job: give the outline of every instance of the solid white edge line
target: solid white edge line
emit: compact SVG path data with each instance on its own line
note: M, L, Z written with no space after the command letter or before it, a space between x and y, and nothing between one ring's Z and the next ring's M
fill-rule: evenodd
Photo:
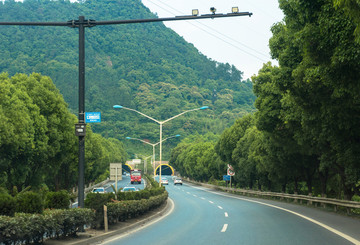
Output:
M223 228L222 228L221 232L226 232L227 228L228 228L228 224L224 224Z
M209 192L214 194L232 198L241 200L255 203L267 206L281 210L285 211L298 216L311 222L320 226L349 241L357 245L360 245L360 241L352 237L333 228L318 221L306 216L301 214L284 208L269 204L258 201L246 199L245 198L230 196L219 193L214 192L206 189L197 187L192 187L194 188Z
M154 219L154 220L139 227L130 231L126 232L125 233L118 236L115 236L111 238L107 239L106 239L101 243L104 244L109 243L123 238L129 235L137 232L143 229L160 221L165 218L172 213L175 207L175 205L174 201L170 198L168 198L171 203L172 207L171 208L167 213L163 215L158 218Z

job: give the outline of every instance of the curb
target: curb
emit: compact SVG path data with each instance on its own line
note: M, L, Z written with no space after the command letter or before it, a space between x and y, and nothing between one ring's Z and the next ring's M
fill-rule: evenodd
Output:
M127 233L131 233L138 228L143 226L150 222L163 217L170 213L173 209L174 204L172 200L168 198L165 204L156 209L145 214L140 217L134 218L124 222L120 222L109 227L109 231L106 233L102 230L88 230L84 232L78 232L78 236L74 238L69 237L59 240L51 239L44 241L43 245L83 245L100 244L111 237L116 236L124 235Z

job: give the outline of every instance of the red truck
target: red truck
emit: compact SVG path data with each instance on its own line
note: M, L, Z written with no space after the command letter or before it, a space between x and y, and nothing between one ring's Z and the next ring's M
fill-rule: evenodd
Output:
M131 185L132 184L134 184L136 182L140 184L141 184L141 170L139 169L132 169L134 170L130 170Z

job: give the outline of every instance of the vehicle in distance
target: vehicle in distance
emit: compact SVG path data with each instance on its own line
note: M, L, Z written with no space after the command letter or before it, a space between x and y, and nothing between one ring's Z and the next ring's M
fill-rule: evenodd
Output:
M174 185L178 185L176 184L182 185L182 179L180 178L175 178L174 181Z
M106 193L106 191L104 187L98 187L96 188L95 188L91 191L94 193Z
M166 178L161 178L161 183L164 185L168 185L168 179Z
M134 187L125 187L120 191L123 192L129 192L134 191L138 191L140 190Z
M130 174L131 184L134 184L135 182L141 184L141 170L139 169L132 169L134 170L130 170Z

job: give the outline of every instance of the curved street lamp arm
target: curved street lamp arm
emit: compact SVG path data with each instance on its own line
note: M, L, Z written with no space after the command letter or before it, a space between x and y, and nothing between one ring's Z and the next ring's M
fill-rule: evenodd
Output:
M145 114L134 109L129 108L125 107L122 107L122 109L124 109L128 110L133 111L143 116L147 117L147 118L156 122L159 124L161 124L161 122Z
M130 138L130 140L137 140L142 142L153 146L157 144L153 144L143 140L136 138Z
M179 136L174 135L176 136L171 136L162 140L161 142L163 142L171 138L174 138ZM152 145L156 145L155 146L161 143L159 142L161 141L158 142Z
M201 110L200 108L195 108L197 109L193 109L185 111L181 113L166 120L159 123L163 124L171 120L180 116L184 114L192 111Z

